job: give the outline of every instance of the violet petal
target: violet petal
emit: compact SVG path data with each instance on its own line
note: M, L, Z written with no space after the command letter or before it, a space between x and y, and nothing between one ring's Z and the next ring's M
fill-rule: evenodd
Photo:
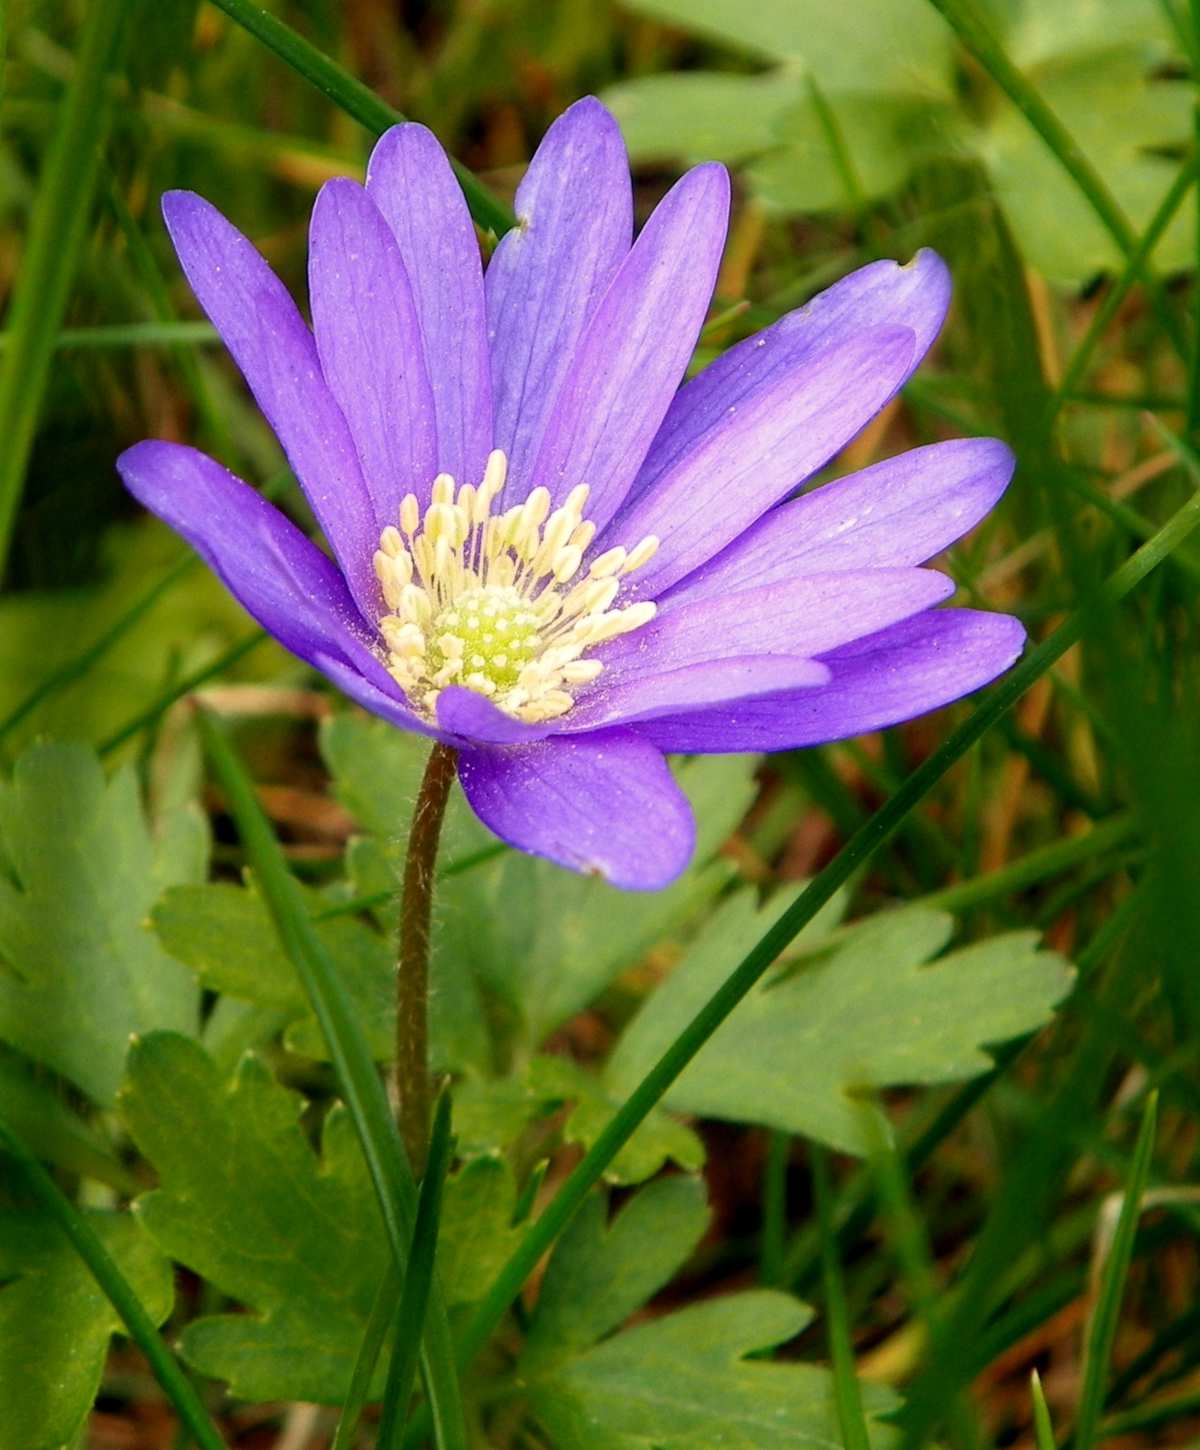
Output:
M491 399L481 259L474 229L462 192L441 146L428 129L407 122L383 133L368 162L366 188L395 236L412 289L423 337L427 373L432 390L437 423L438 469L452 474L458 482L478 483L482 476L492 437ZM431 478L417 493L423 504L427 499Z
M830 684L820 689L746 701L729 707L659 719L634 728L664 751L719 753L770 751L810 746L847 738L893 725L941 707L982 687L1009 668L1022 652L1026 631L1012 616L961 609L927 611L824 657L834 673Z
M377 528L397 521L400 501L407 492L425 489L438 469L433 397L426 371L421 332L408 279L393 234L362 187L345 177L328 181L317 196L310 225L309 284L314 330L323 373L349 424L374 505Z
M451 685L439 692L437 703L438 725L444 733L462 739L498 745L525 743L545 738L558 728L558 722L527 723L501 710L480 692L464 687Z
M590 96L572 105L553 123L537 150L515 195L518 224L502 238L487 268L485 278L496 444L508 454L511 501L523 501L549 416L585 326L632 243L632 201L628 162L619 130L606 109Z
M666 886L684 870L694 848L695 826L691 808L658 750L630 730L611 729L575 737L554 736L538 743L500 748L464 749L459 757L459 777L468 800L484 823L507 843L582 873L599 875L623 889L652 891Z
M724 167L710 163L688 172L659 204L616 273L583 334L549 421L529 485L545 485L557 503L580 481L591 486L586 515L600 527L612 516L628 489L665 414L692 353L710 301L725 238L730 186Z
M163 214L181 264L200 305L217 328L281 444L364 616L373 621L381 613L379 591L371 563L378 536L374 509L348 425L323 376L314 340L287 291L251 243L204 199L189 192L173 191L163 196Z
M604 676L580 699L570 713L555 723L561 733L570 734L742 699L749 697L823 685L831 679L828 667L814 660L782 654L750 654L700 662L651 675L630 674L623 682L607 686Z
M807 357L826 350L861 329L901 325L914 331L915 343L908 369L896 384L898 389L919 364L942 326L950 299L950 277L944 262L932 250L921 250L905 267L885 259L860 268L768 328L731 347L683 387L675 398L631 491L631 498L640 496L734 408L782 372L788 372Z
M783 653L810 659L936 605L954 592L953 580L926 569L880 569L806 575L783 584L697 599L663 611L643 627L595 651L605 664L603 679L611 686L695 663L750 654Z
M1015 461L1007 446L994 439L961 439L920 447L828 484L771 511L714 558L673 587L659 605L787 581L795 575L875 567L900 567L926 562L975 526L992 508L1010 481Z
M404 703L398 688L371 649L372 640L336 567L292 522L245 483L206 455L186 446L150 440L124 451L117 466L128 489L143 505L187 539L251 616L293 653L316 667L357 698L405 728L431 732Z

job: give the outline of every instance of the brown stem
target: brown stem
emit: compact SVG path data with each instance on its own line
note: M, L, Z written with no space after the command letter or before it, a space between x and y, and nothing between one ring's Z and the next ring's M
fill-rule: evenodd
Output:
M413 815L404 870L396 996L396 1057L395 1080L398 1123L416 1176L423 1171L428 1140L432 1095L428 1053L428 989L430 924L437 849L448 796L455 772L456 750L444 744L435 743L428 760Z

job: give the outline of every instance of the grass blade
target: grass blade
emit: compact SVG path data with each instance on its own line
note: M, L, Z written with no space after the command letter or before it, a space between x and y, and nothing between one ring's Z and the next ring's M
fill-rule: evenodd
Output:
M540 1258L558 1236L612 1160L706 1042L816 913L889 838L945 774L1086 631L1096 606L1091 604L1074 612L1053 634L1029 653L932 755L907 777L892 797L865 823L758 942L654 1065L599 1135L518 1246L479 1305L460 1343L460 1365L469 1362L491 1335ZM1200 496L1198 492L1146 543L1109 577L1095 602L1111 606L1126 596L1200 525ZM1178 438L1173 443L1196 477L1200 478L1200 459Z
M28 1187L48 1217L59 1225L122 1320L132 1340L138 1345L160 1385L179 1415L181 1423L201 1450L226 1450L225 1443L194 1388L165 1343L141 1301L88 1222L69 1201L24 1142L0 1118L0 1151L14 1159L24 1177Z
M352 1450L362 1411L367 1401L376 1364L393 1317L393 1306L399 1298L403 1289L404 1277L393 1259L373 1303L364 1337L359 1349L346 1398L343 1404L330 1450Z
M1135 1237L1153 1154L1157 1116L1157 1091L1147 1099L1114 1237L1102 1274L1088 1340L1083 1382L1073 1441L1074 1450L1091 1450L1097 1441L1109 1366L1125 1283L1132 1257Z
M87 5L77 56L31 213L27 245L11 302L8 343L0 362L0 574L5 567L56 338L86 230L107 120L106 80L116 55L130 5L123 2Z
M833 1194L830 1179L827 1150L815 1143L811 1149L812 1175L818 1215L829 1344L831 1354L835 1399L844 1450L869 1450L869 1433L864 1417L852 1343L837 1240L833 1222Z
M962 44L1012 101L1066 171L1127 259L1136 259L1139 250L1137 233L1093 164L1028 78L1014 65L991 30L969 0L930 0L958 37ZM1160 288L1147 264L1141 263L1140 270L1164 328L1176 349L1186 359L1189 353L1188 343L1173 312L1165 305Z
M1030 1383L1033 1406L1036 1450L1056 1450L1053 1428L1038 1372L1035 1368L1031 1373Z
M435 1110L403 1291L396 1318L395 1336L377 1442L381 1450L398 1445L411 1397L429 1295L433 1279L443 1189L451 1155L450 1096L443 1090Z
M227 800L281 942L299 976L326 1041L342 1095L351 1114L376 1191L393 1256L399 1266L405 1263L416 1221L417 1189L365 1038L337 969L313 926L287 862L254 793L254 787L223 732L211 717L198 709L197 720L206 752L226 793ZM446 1309L435 1286L431 1290L423 1356L425 1381L438 1444L445 1450L465 1450L466 1433Z
M404 116L286 24L250 0L212 0L228 15L348 114L376 135L405 120ZM451 160L473 217L482 229L499 237L515 225L516 218L467 168Z

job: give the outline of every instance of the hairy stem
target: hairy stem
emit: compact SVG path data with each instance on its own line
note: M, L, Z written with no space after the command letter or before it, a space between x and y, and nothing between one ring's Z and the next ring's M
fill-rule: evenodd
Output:
M416 1176L422 1173L427 1149L432 1095L428 1055L428 990L430 923L438 844L450 788L454 778L456 753L453 748L438 742L432 748L415 806L404 869L397 978L396 1062L395 1079L398 1124Z

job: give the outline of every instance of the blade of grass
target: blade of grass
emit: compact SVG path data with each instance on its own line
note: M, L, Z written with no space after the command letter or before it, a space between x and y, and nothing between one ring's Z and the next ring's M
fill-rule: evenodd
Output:
M210 663L192 672L160 695L152 704L110 735L96 747L101 757L110 754L159 719L174 703L192 693L213 678L223 673L269 637L265 631L257 629L229 647Z
M833 1191L831 1186L827 1151L815 1143L811 1149L812 1176L818 1214L828 1336L832 1365L835 1401L844 1450L869 1450L870 1438L864 1416L855 1362L836 1234L833 1223Z
M898 790L857 832L750 951L654 1065L602 1131L520 1243L479 1304L461 1339L459 1364L467 1364L488 1339L543 1254L568 1223L596 1181L700 1049L818 911L897 830L907 816L950 769L1086 631L1093 612L1091 607L1077 611L1009 673L932 755L908 775ZM1112 574L1100 591L1100 601L1111 606L1123 598L1168 556L1200 523L1200 496L1198 492L1173 515L1158 533ZM1199 478L1200 461L1187 445L1174 442Z
M349 1389L343 1404L330 1450L353 1450L362 1411L367 1401L376 1364L394 1315L393 1308L402 1293L404 1278L393 1258L376 1295L368 1319L367 1327L357 1355Z
M1083 1382L1072 1444L1075 1450L1091 1450L1097 1442L1109 1366L1126 1279L1132 1258L1135 1237L1154 1150L1158 1094L1154 1091L1147 1100L1114 1237L1103 1271L1088 1337Z
M951 27L962 44L1016 106L1074 182L1080 192L1127 259L1133 260L1138 254L1138 236L1115 197L1083 151L1030 80L1013 63L971 0L928 0ZM1162 325L1182 358L1189 356L1188 342L1175 316L1167 306L1160 287L1148 265L1138 267Z
M162 1338L142 1302L89 1223L64 1194L24 1142L0 1118L0 1150L17 1164L30 1190L48 1217L58 1224L121 1319L192 1438L204 1450L226 1450L225 1443L194 1388Z
M760 1256L760 1280L768 1286L781 1286L783 1282L787 1219L787 1171L791 1147L791 1136L785 1132L773 1130L769 1133L763 1176L763 1201Z
M364 1034L336 966L310 920L296 882L255 795L252 784L223 731L207 713L197 709L196 718L206 752L221 783L280 940L299 977L322 1030L341 1091L355 1126L380 1206L387 1235L397 1265L404 1266L416 1219L417 1189ZM445 1450L466 1450L466 1432L446 1309L435 1284L431 1290L423 1351L424 1377L438 1445Z
M1107 329L1133 285L1148 263L1159 240L1175 216L1196 181L1197 159L1194 152L1181 168L1146 228L1120 277L1110 286L1101 305L1095 313L1084 336L1071 355L1058 386L1051 399L1045 425L1048 430L1065 402L1079 398L1079 387L1097 344Z
M183 344L217 344L221 340L211 324L198 321L161 321L157 322L134 322L59 329L53 340L52 351L79 349L136 348L151 346L174 347ZM8 329L0 333L0 354L7 352L13 342L13 331Z
M1031 1373L1030 1385L1033 1407L1036 1450L1056 1450L1053 1428L1038 1372L1035 1368Z
M380 1450L398 1447L412 1392L430 1288L433 1278L443 1189L452 1151L449 1093L443 1090L436 1105L402 1295L396 1317L394 1343L376 1443Z
M286 24L250 0L212 0L217 6L365 128L376 135L405 120L404 116ZM499 237L516 224L515 216L467 168L451 160L473 217L482 230Z
M26 247L13 293L9 317L9 343L0 361L0 578L4 573L28 462L50 372L51 355L86 231L108 113L106 80L121 43L129 4L87 5L75 65L63 99L31 213Z

